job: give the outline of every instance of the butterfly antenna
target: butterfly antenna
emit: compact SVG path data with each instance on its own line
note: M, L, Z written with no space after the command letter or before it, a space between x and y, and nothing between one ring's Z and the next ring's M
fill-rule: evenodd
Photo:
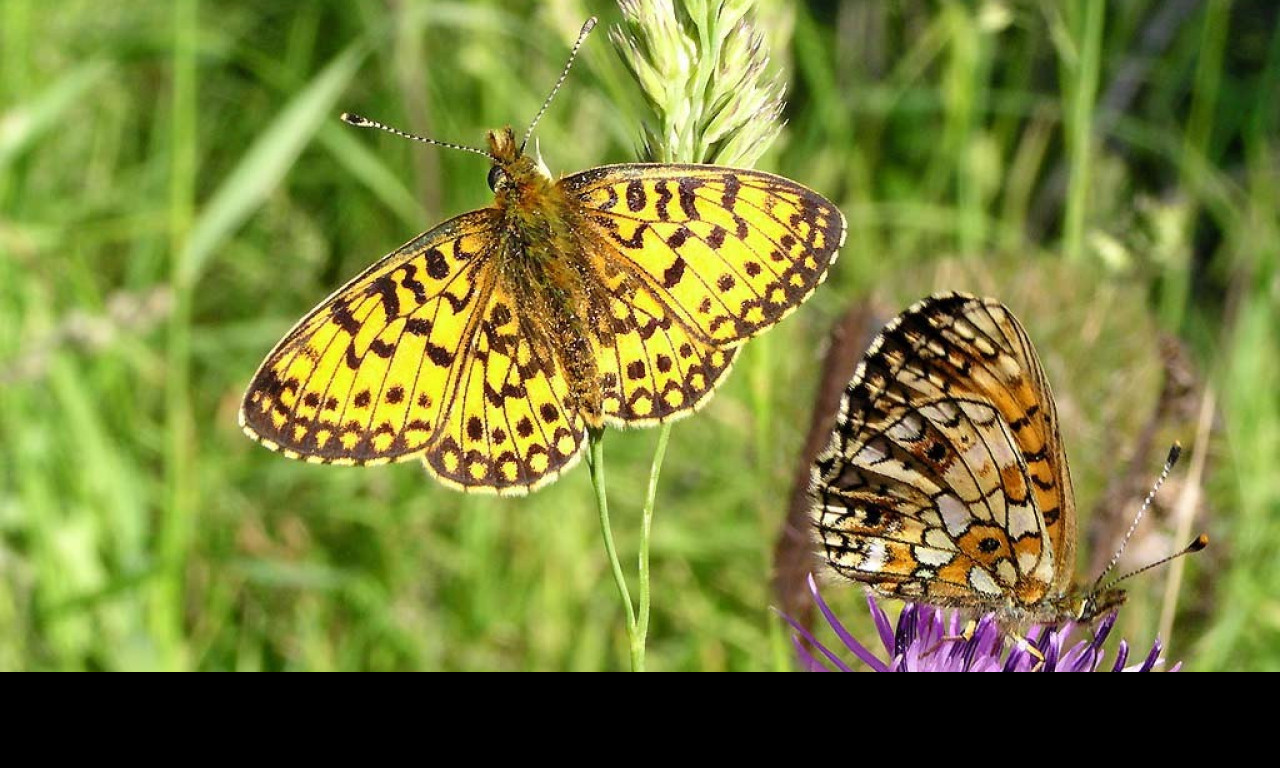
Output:
M1189 544L1178 552L1130 572L1110 582L1101 589L1104 591L1130 578L1167 563L1177 558L1203 550L1208 546L1209 540L1207 534L1201 533Z
M345 112L341 115L341 120L352 126L363 128L374 128L408 139L420 142L473 153L481 155L493 160L498 160L491 153L477 148L428 138L409 133L353 113Z
M1175 441L1171 448L1165 463L1159 476L1148 494L1112 558L1096 580L1093 593L1097 594L1127 579L1177 558L1204 549L1208 543L1207 535L1201 534L1185 548L1179 552L1126 574L1103 585L1104 580L1117 564L1123 552L1143 517L1152 504L1155 497L1180 457L1182 450L1181 444Z
M585 22L573 47L569 58L559 78L537 114L529 126L520 145L520 153L523 154L526 145L535 127L547 109L560 88L566 79L581 46L587 36L596 25L598 20L592 16Z

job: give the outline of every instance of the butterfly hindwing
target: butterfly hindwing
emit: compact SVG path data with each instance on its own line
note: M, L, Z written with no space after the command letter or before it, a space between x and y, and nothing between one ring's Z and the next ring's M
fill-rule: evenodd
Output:
M678 319L679 315L648 283L607 252L594 252L592 260L604 292L602 316L608 319L596 329L593 339L602 395L602 410L607 422L619 426L651 424L691 413L709 397L732 365L737 349L715 347Z
M423 459L434 476L461 490L480 488L505 493L523 493L552 480L578 459L585 437L586 424L581 411L573 404L569 385L552 351L536 341L542 336L530 325L532 318L520 310L521 302L499 283L485 296L484 311L469 345L470 353L460 367L453 399L437 437Z

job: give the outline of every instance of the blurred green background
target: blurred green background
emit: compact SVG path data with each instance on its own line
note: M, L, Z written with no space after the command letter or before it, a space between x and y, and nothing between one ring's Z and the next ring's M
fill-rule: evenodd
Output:
M248 441L235 425L240 395L262 357L300 315L372 260L446 217L490 202L484 159L351 129L335 118L348 109L441 139L480 145L486 128L527 124L552 84L583 19L619 20L612 2L263 2L7 0L0 5L0 669L625 669L625 637L584 467L526 499L470 497L441 488L414 464L361 469L293 463ZM850 237L829 281L802 311L747 348L727 384L704 412L674 427L654 528L650 669L788 669L790 645L769 608L773 544L783 520L830 326L848 307L872 300L884 319L934 289L964 289L1002 298L1027 324L1054 381L1081 504L1082 579L1106 559L1174 438L1190 449L1125 561L1150 562L1205 529L1214 540L1208 552L1136 580L1122 633L1140 647L1161 632L1190 669L1280 669L1280 271L1280 27L1275 4L1261 0L759 3L757 18L788 87L787 129L759 165L821 190L847 212ZM597 32L536 136L555 173L635 159L644 106L605 34ZM619 546L631 566L654 431L608 434L609 488ZM862 629L858 590L832 583L824 591Z

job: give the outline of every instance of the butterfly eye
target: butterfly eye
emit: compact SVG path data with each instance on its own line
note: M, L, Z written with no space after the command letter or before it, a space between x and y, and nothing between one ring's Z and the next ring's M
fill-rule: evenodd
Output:
M1083 599L1080 603L1077 610L1076 617L1076 621L1088 621L1098 613L1094 597L1090 596Z
M505 171L498 165L493 165L489 171L487 181L488 185L492 191L497 192L500 187L505 187L509 181L509 178Z

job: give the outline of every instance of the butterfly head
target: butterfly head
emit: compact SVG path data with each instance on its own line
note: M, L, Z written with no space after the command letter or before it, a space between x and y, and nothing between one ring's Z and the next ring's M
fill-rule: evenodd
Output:
M498 194L503 194L529 185L538 180L550 180L550 174L539 159L535 159L525 154L521 145L517 143L514 133L510 126L499 130L490 131L487 137L493 164L488 175L488 184L491 190Z
M1079 599L1074 607L1074 621L1081 623L1088 623L1118 607L1125 602L1127 595L1125 589L1111 588L1099 591L1091 591Z

